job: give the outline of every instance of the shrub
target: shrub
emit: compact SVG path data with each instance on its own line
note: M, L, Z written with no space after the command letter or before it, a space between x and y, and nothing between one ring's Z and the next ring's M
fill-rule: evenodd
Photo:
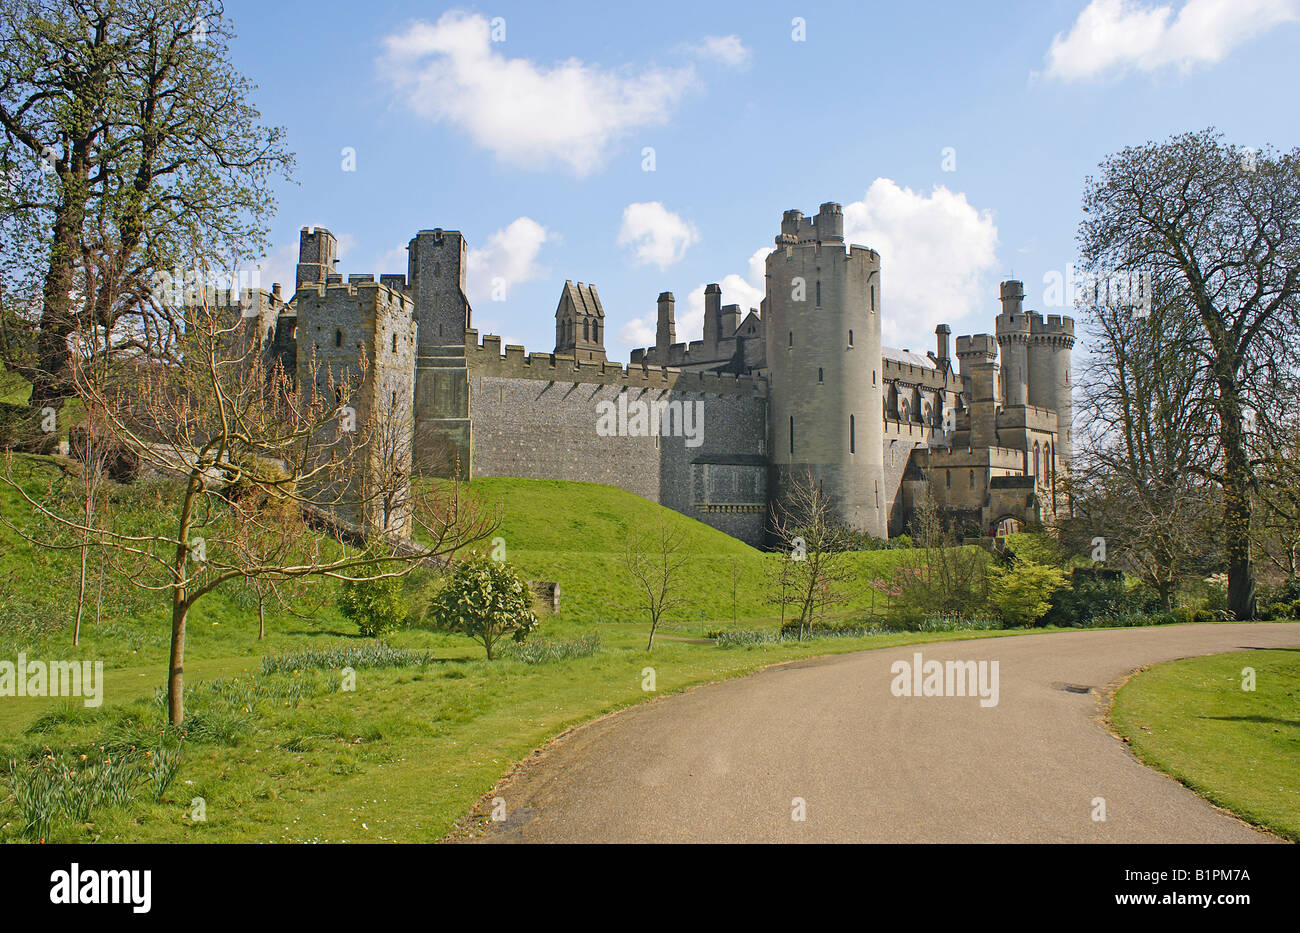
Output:
M1058 568L1024 560L1009 568L993 567L991 571L990 602L1009 627L1025 626L1033 623L1045 615L1051 606L1051 599L1055 592L1065 585L1065 574Z
M365 578L343 581L338 598L338 607L343 616L357 625L361 636L372 637L384 634L402 625L406 618L407 611L402 594L402 580L398 577L377 575L383 572L374 567L356 569Z
M1070 584L1056 591L1051 600L1051 607L1042 620L1043 625L1074 626L1089 626L1096 617L1117 614L1127 610L1132 604L1132 598L1119 574L1107 575L1076 570L1071 577Z
M506 563L476 556L455 566L443 588L436 594L429 606L428 616L437 628L469 636L483 644L488 659L494 658L494 645L506 635L521 644L539 623L532 609L532 594L527 582Z

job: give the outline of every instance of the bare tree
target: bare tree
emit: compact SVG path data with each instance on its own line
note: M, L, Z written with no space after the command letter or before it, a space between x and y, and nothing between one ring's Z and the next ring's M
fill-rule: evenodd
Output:
M1124 149L1103 161L1098 177L1087 179L1079 239L1088 278L1109 294L1113 282L1149 281L1160 324L1146 345L1157 347L1159 362L1178 361L1192 367L1193 378L1185 394L1185 415L1200 422L1206 443L1193 449L1187 470L1219 491L1228 580L1228 606L1241 619L1255 616L1255 576L1250 543L1253 480L1251 434L1271 434L1279 420L1281 389L1296 374L1300 351L1294 336L1300 328L1300 152L1254 151L1226 144L1213 129ZM1113 362L1141 363L1126 347Z
M79 549L79 571L75 617L73 629L73 644L78 646L86 601L89 557L93 546L92 536L89 530L101 522L100 507L106 481L106 472L114 455L98 412L91 410L79 430L70 433L70 449L76 461L75 478L79 502L81 506L80 517L85 530L81 534L81 545ZM102 566L101 562L101 585L96 600L96 618L97 622L102 601Z
M852 533L835 519L832 501L810 472L792 477L782 500L774 506L771 524L773 535L784 557L775 573L774 583L779 587L779 602L796 607L800 639L804 637L816 614L847 599L847 595L838 588L851 575L844 558L852 542Z
M385 478L366 475L374 467L372 437L365 419L349 425L350 415L376 409L372 404L353 407L369 386L364 358L340 372L308 364L320 377L297 385L254 346L239 348L240 320L229 321L229 310L204 307L191 309L185 327L140 356L120 362L106 371L75 368L77 391L86 404L103 413L113 443L132 451L142 462L179 479L175 498L158 523L135 529L114 528L63 512L54 502L31 495L7 474L4 479L31 512L29 519L64 532L63 536L34 535L17 516L0 516L8 526L45 547L81 547L85 539L106 550L117 567L134 585L166 594L172 615L167 687L169 718L174 725L183 721L183 673L187 623L194 605L228 581L258 579L272 582L405 576L421 561L441 561L460 548L491 535L500 522L500 511L468 495L459 483L431 487L409 497L410 539L373 524L373 502L384 493Z
M684 602L685 597L681 587L683 571L691 556L683 550L685 534L681 528L672 528L661 517L656 532L631 532L626 540L624 560L625 566L637 585L641 608L648 612L650 629L647 651L651 651L658 627L665 613Z
M917 504L909 529L915 547L908 552L890 587L884 590L892 598L896 595L904 600L905 604L927 612L969 613L972 608L986 603L988 586L985 556L975 547L962 547L953 529L947 524L933 496L927 474L924 495Z

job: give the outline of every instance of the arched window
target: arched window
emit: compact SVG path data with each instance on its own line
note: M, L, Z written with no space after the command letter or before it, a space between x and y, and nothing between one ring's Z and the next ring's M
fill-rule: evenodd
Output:
M1041 481L1041 477L1040 446L1038 442L1035 442L1034 449L1034 459L1033 463L1034 467L1034 474L1036 478L1036 483Z
M590 341L590 325L588 320L584 319L583 324L583 330L584 334L583 337L584 341Z
M341 347L342 343L343 337L341 329L336 329L335 340L335 347Z
M788 335L788 346L792 348L793 346L793 333L791 330Z
M821 384L824 382L824 372L823 368L819 367L818 370L818 383Z

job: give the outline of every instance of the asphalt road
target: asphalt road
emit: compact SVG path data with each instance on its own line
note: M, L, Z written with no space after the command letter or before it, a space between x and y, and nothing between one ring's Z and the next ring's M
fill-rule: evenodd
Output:
M1183 786L1138 762L1102 723L1111 692L1121 679L1142 666L1177 658L1246 649L1300 645L1300 623L1123 629L934 643L795 662L631 708L571 731L518 767L492 794L505 799L507 820L491 824L485 842L1262 842L1273 838L1218 810ZM924 661L998 661L998 703L985 705L978 696L894 696L892 665L920 651ZM1097 820L1097 798L1104 798L1105 820ZM806 819L796 821L797 797Z

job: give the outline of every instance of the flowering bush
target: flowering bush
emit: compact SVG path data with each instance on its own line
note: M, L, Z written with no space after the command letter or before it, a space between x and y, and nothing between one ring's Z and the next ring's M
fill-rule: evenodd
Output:
M429 606L429 618L438 629L466 635L484 644L488 660L494 658L494 647L501 638L508 636L520 643L537 627L538 621L532 609L532 594L526 582L507 563L476 557L457 565L442 588L436 593Z

